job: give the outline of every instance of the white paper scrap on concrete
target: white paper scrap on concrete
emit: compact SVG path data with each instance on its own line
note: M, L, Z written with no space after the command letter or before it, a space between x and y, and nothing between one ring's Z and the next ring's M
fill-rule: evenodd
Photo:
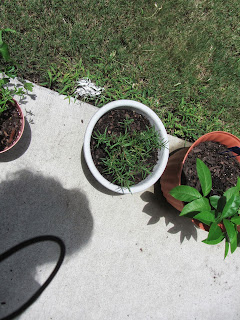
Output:
M77 88L75 92L75 93L81 97L95 97L101 95L102 91L103 93L104 88L99 87L95 84L88 78L83 78L77 81Z

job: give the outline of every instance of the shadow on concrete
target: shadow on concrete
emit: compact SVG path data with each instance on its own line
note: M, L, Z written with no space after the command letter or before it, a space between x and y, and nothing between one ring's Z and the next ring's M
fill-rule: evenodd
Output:
M108 195L113 196L122 196L122 194L116 193L110 190L109 190L100 184L95 178L92 174L88 167L86 162L85 160L83 148L82 147L81 154L81 163L84 174L89 183L96 189L101 192Z
M33 93L30 92L32 91L28 91L22 96L20 96L19 103L22 104L26 104L28 103L27 98L27 97L31 97L29 98L36 101L37 95ZM19 89L22 88L23 88L23 84L21 80L22 79L18 79L19 83L11 83L11 82L7 85L10 90L15 88L15 87Z
M27 93L23 96L20 98L19 103L22 104L26 104L28 103L27 96L31 98L31 100L34 100L35 101L37 97L37 95L35 94L33 94L29 92ZM21 87L21 85L17 85L18 88L18 86Z
M143 201L148 202L144 207L143 212L149 215L150 217L148 224L154 224L159 222L161 218L165 218L165 223L167 227L170 223L174 225L168 230L169 233L174 234L180 233L180 242L182 243L186 237L188 241L192 236L197 242L197 231L195 226L189 218L179 216L179 212L168 203L165 199L162 193L159 180L154 186L154 193L147 191L142 194L141 197Z
M23 155L27 150L30 144L31 140L31 129L29 123L25 117L25 124L24 131L21 138L15 146L11 149L4 153L0 154L0 162L9 162L15 160Z
M46 280L34 294L22 305L0 320L9 320L13 319L19 315L23 312L33 304L43 292L51 282L54 278L59 270L63 262L65 255L65 245L63 241L59 238L54 236L40 236L38 237L32 238L21 243L13 247L0 255L0 263L11 257L20 251L24 249L37 243L44 242L48 241L56 243L59 247L60 251L59 258L54 269ZM2 300L1 305L5 305L7 303ZM5 266L5 270L10 268Z
M47 177L24 170L16 173L0 184L1 211L0 238L0 252L2 253L22 242L31 238L50 235L57 237L62 240L66 248L66 255L65 262L76 252L80 250L90 239L93 227L93 221L86 196L77 189L68 190L63 188L61 184L52 178ZM0 274L1 278L0 295L0 319L13 312L26 302L40 287L44 283L51 273L55 266L59 258L60 250L56 243L52 242L46 242L42 243L37 243L16 253L0 264Z

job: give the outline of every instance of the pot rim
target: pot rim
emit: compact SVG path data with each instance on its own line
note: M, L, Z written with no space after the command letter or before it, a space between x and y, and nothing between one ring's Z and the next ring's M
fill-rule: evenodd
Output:
M99 109L96 113L91 119L87 127L84 139L84 144L83 148L85 159L89 168L91 172L98 182L100 182L103 186L112 191L122 194L133 193L140 192L147 189L155 183L160 177L165 169L168 161L169 151L169 146L167 134L166 130L162 122L155 112L145 105L139 102L131 100L124 100L118 100L108 103ZM166 147L161 149L162 150L158 152L160 156L157 163L154 168L152 174L145 179L134 186L130 187L130 191L126 188L122 188L119 186L110 182L103 177L100 173L95 166L91 155L90 144L92 133L96 123L104 114L113 109L122 109L125 107L135 111L147 117L151 124L155 126L156 130L160 133L160 137L166 141Z
M219 138L222 135L227 136L229 136L232 140L232 138L238 141L240 147L240 139L234 135L230 133L223 131L213 131L208 133L207 133L203 135L194 142L189 148L183 159L182 163L183 165L185 161L188 156L188 155L192 150L195 147L202 142L209 141L211 140L207 139L212 136L213 137L211 141L215 141L220 143L222 142L219 142ZM215 136L218 137L216 140L215 137ZM239 161L240 163L240 159L238 159Z
M0 150L0 154L5 152L9 150L15 146L22 136L24 130L25 124L25 119L21 108L18 102L14 99L13 100L15 103L15 105L17 109L21 119L21 127L16 138L14 140L12 144L8 147L1 151Z

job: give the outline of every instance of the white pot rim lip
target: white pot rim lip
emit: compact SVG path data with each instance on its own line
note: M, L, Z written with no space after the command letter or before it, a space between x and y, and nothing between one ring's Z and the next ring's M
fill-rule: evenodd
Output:
M156 182L160 177L165 169L168 161L169 153L169 146L167 134L166 130L162 122L155 112L151 109L145 105L139 102L132 100L127 100L123 99L110 102L105 105L99 109L91 119L88 125L85 133L83 150L85 159L89 168L91 172L98 182L108 189L117 193L123 194L140 192L146 190ZM130 187L131 192L126 188L121 188L120 186L113 184L104 178L96 168L92 159L90 147L91 136L94 128L97 122L104 114L113 109L122 108L125 107L129 107L144 113L150 118L156 127L161 133L163 140L166 141L166 148L162 149L163 150L161 158L162 164L158 171L153 174L138 184Z

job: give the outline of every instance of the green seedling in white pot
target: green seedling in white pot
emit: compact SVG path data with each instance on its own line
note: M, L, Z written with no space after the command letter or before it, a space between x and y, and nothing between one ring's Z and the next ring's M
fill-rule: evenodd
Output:
M238 177L236 186L228 189L227 191L223 192L222 196L209 196L212 186L212 181L211 172L201 159L197 159L196 165L198 177L201 185L201 193L193 187L182 185L176 187L171 190L170 193L174 198L187 203L184 207L179 216L188 216L197 220L208 226L209 226L209 233L207 239L203 240L203 242L210 245L214 245L219 243L225 239L225 257L227 256L230 246L232 254L236 250L239 241L238 236L239 231L237 226L240 225L240 178Z

